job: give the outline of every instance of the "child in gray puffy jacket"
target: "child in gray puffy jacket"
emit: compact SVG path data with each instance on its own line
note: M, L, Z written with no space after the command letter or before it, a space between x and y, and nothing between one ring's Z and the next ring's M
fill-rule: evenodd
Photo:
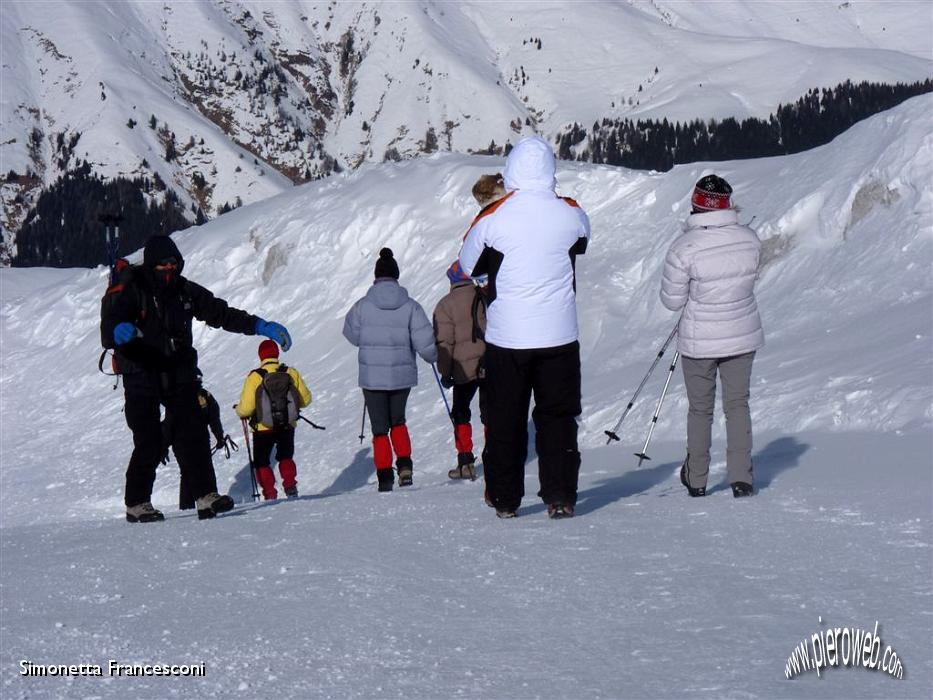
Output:
M415 352L431 364L437 359L433 328L423 309L398 282L399 268L391 250L383 247L375 266L375 281L365 296L356 302L345 317L343 335L358 349L359 385L362 389L373 435L373 455L380 491L392 491L394 481L392 458L394 449L400 487L411 485L413 468L410 437L406 426L405 409L410 389L418 383Z

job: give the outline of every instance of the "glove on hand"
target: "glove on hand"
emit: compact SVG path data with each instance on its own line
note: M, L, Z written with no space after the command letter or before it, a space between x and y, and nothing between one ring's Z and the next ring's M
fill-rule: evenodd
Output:
M138 330L132 323L126 322L121 322L114 328L113 337L116 345L122 345L127 343L133 339L137 334Z
M274 341L280 345L283 351L288 351L292 343L290 336L286 328L281 324L274 322L269 322L258 318L255 329L256 334L264 336Z
M455 384L454 380L452 376L446 376L441 378L441 385L446 389L451 389Z

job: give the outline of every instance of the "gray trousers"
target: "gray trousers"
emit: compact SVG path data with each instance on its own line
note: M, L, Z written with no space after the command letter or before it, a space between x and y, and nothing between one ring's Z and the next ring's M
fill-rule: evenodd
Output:
M682 367L689 404L687 427L688 456L687 479L692 488L706 487L710 462L711 433L715 401L717 370L722 384L722 405L726 420L727 446L727 477L729 482L753 483L751 454L752 448L752 430L749 406L750 380L755 352L726 358L708 359L682 358Z

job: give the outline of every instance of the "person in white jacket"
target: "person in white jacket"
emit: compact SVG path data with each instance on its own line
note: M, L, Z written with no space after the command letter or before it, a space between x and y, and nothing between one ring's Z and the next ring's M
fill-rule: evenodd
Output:
M692 213L686 220L683 234L672 243L666 255L660 295L663 306L673 311L683 310L678 329L678 342L689 405L687 428L687 456L681 469L681 480L691 496L705 496L710 460L711 432L718 371L723 393L722 402L727 431L727 476L735 497L753 495L752 432L749 404L751 370L756 351L764 345L764 337L754 292L759 263L760 242L754 231L739 223L731 200L732 188L724 179L710 174L697 182L692 195Z
M507 195L482 210L467 233L459 258L462 269L470 276L488 274L485 370L487 383L488 435L483 459L488 499L501 517L514 517L524 494L524 466L527 455L527 418L532 392L536 403L533 414L541 496L551 517L571 517L576 501L580 456L578 451L576 418L581 410L580 368L575 283L575 256L584 252L590 233L589 219L574 200L555 195L555 155L547 142L537 136L521 140L510 152L503 175Z

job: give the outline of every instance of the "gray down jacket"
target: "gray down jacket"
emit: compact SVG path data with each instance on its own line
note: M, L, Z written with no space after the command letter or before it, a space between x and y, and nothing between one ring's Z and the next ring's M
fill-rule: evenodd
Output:
M754 351L764 346L764 336L754 293L759 264L760 242L753 230L738 223L736 212L732 209L692 214L687 218L684 233L675 240L669 249L665 261L660 297L665 307L674 311L683 309L678 335L678 350L685 356L698 359L728 357Z
M415 352L427 362L434 363L437 357L433 328L422 307L393 279L377 279L365 296L355 303L345 318L343 333L349 342L358 347L359 375L359 386L364 389L391 390L414 387L418 382Z

